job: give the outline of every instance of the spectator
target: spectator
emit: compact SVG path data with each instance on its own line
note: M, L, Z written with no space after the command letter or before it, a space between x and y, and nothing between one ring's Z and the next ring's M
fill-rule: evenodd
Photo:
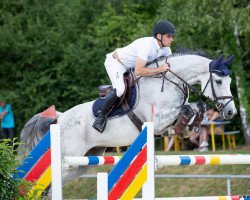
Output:
M167 148L163 150L167 151L170 151L174 144L174 137L175 133L173 128L171 127L170 127L162 134L165 135L166 140L163 141L167 143L163 146L165 146L166 144Z
M169 136L171 137L166 137L166 141L167 147L166 151L170 151L174 143L174 136Z
M11 106L7 103L6 102L5 100L1 100L0 105L0 110L1 128L2 128L1 133L1 139L8 139L8 138L12 140L12 142L9 144L12 145L12 144L15 132L14 134L14 129L15 125L14 122L14 118Z
M201 125L200 127L200 131L197 133L195 133L190 136L190 140L191 142L199 147L199 151L201 152L208 151L208 145L209 147L208 140L208 134L210 134L209 126L207 125ZM208 108L204 116L203 122L210 121L221 121L221 119L218 111L215 111L212 107ZM218 132L222 130L220 127L220 125L215 127L215 132ZM199 141L198 139L199 137Z
M201 128L200 131L196 133L197 132L193 132L193 133L190 137L189 139L190 141L193 145L192 144L192 149L195 148L200 147L201 142L202 144L201 138L202 140L201 133ZM196 147L193 147L194 144Z

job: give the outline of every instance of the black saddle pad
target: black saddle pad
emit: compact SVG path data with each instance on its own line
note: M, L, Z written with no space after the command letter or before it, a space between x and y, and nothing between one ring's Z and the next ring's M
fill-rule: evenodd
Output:
M117 107L116 107L109 113L108 117L119 116L125 115L127 113L132 110L133 107L136 102L137 92L136 86L135 84L132 88L130 98L128 102L128 104L130 108L129 110L124 111L121 106ZM105 101L105 99L98 98L94 103L92 108L93 116L96 117L98 116L103 105Z

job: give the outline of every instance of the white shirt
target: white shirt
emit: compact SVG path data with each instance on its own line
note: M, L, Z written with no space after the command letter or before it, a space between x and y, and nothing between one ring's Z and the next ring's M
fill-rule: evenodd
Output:
M154 37L143 37L145 38L140 38L136 40L130 44L122 48L115 49L121 61L126 67L127 69L135 67L135 63L138 56L139 57L146 61L147 63L152 61L161 56L168 56L172 54L171 49L168 47L164 47L161 49L157 41Z

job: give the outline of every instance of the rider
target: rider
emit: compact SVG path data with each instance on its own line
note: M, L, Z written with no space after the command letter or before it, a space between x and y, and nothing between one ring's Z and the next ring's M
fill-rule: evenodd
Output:
M93 127L97 130L102 133L105 128L107 120L107 116L114 104L118 97L120 97L123 95L125 88L123 77L123 75L127 70L131 69L135 69L135 76L152 76L161 73L165 72L169 69L169 65L166 63L157 68L146 68L146 64L154 60L159 57L164 56L168 56L172 54L170 47L174 39L176 32L174 25L170 22L165 20L160 20L154 25L153 30L153 36L140 38L136 40L127 46L119 48L112 52L106 55L105 66L106 70L111 81L114 89L106 96L104 104L99 115L93 124Z

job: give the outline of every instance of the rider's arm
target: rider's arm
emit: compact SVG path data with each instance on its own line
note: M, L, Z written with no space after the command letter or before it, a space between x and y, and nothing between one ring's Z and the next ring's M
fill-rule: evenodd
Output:
M6 112L3 112L0 114L3 118L6 114L7 116L8 111L4 111Z
M135 65L135 75L138 76L151 76L161 73L166 72L169 68L168 64L165 63L158 68L148 68L144 67L146 66L146 61L143 59L139 57L137 57Z
M8 114L10 108L9 105L5 105L7 106L5 107L4 111L0 112L0 117L1 119L6 115Z

